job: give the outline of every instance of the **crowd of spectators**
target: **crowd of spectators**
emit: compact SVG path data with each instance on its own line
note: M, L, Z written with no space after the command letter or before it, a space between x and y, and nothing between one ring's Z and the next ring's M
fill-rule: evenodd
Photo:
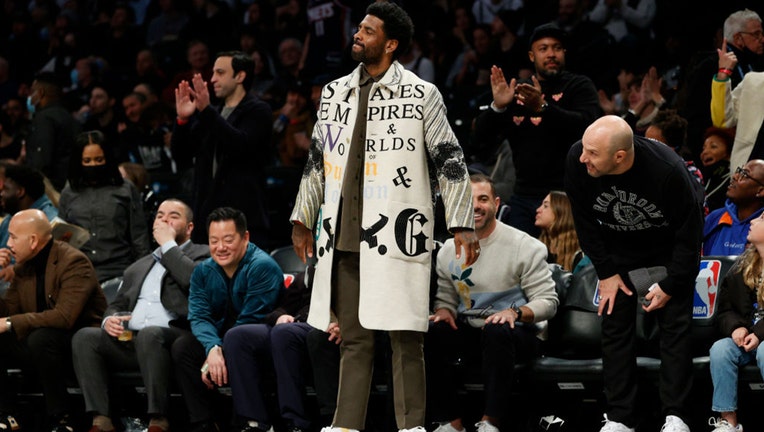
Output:
M255 59L255 73L250 92L269 104L274 116L270 151L259 156L258 166L279 168L294 181L306 160L318 91L323 84L350 71L355 65L349 55L350 40L370 1L202 0L183 2L175 0L105 1L4 1L0 32L7 41L0 48L0 104L3 108L0 157L15 161L26 159L39 170L51 161L38 161L45 147L34 144L41 139L38 127L30 127L31 115L27 107L42 108L56 92L35 93L34 78L42 72L60 88L60 102L83 131L99 129L117 150L117 163L141 164L150 176L144 194L189 198L192 193L192 159L173 157L170 145L175 115L174 91L180 82L200 73L212 93L212 65L219 51L240 50ZM532 28L551 21L566 32L564 69L590 78L599 92L603 112L623 115L643 134L659 109L672 108L688 121L686 146L690 157L699 166L705 130L712 125L706 105L711 98L707 86L717 61L716 51L725 36L738 53L740 73L762 69L761 54L749 40L756 35L723 35L723 19L732 12L746 8L763 13L762 6L751 1L729 2L712 11L696 10L694 20L684 19L693 2L588 0L506 1L446 1L418 2L399 0L416 24L412 49L401 56L401 63L438 86L445 98L449 119L471 164L492 167L498 154L492 144L489 149L473 135L473 121L490 102L490 66L499 65L507 78L527 79L535 71L527 53ZM284 218L289 208L283 195L265 196L273 219ZM55 188L63 189L63 170L51 175ZM274 236L269 248L287 244L288 236ZM500 195L507 201L513 192L500 188ZM69 154L64 151L49 160L64 160ZM541 194L528 211L530 215L540 200ZM731 76L735 85L743 76Z
M149 252L147 224L164 198L177 198L190 204L199 221L190 238L203 245L208 240L206 217L216 207L231 206L247 212L250 240L265 251L289 244L288 220L301 174L308 157L322 86L357 67L350 55L353 35L371 0L127 0L5 0L0 18L0 140L2 166L28 165L46 176L46 196L64 219L86 228L93 236L84 247L100 284L120 283L125 269ZM564 156L587 127L602 114L620 115L636 134L665 143L685 160L685 166L706 190L705 254L743 254L750 225L761 216L764 179L763 160L764 150L760 85L764 72L763 4L752 0L725 2L712 9L698 8L693 1L643 0L397 0L416 24L410 49L398 58L405 68L437 86L444 98L450 124L461 145L471 171L491 175L497 185L494 198L510 205L510 224L544 241L550 258L570 270L592 263L579 247L563 188ZM35 177L34 188L14 179L21 176L13 168L6 177L3 198L6 214L35 207L42 190ZM243 82L234 82L242 69L242 55L255 66ZM538 49L532 43L551 37L559 44ZM206 107L220 105L232 108L212 115ZM239 104L250 112L232 111ZM15 275L0 273L6 282ZM555 52L549 61L545 49Z

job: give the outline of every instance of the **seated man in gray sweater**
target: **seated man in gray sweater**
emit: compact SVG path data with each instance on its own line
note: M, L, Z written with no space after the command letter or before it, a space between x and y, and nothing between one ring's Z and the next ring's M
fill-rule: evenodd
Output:
M508 405L515 362L527 361L538 355L540 341L544 336L545 323L557 312L558 300L550 269L546 261L547 251L543 243L523 232L495 220L499 202L491 178L481 174L473 174L471 178L474 211L475 229L480 245L481 259L469 266L463 264L464 259L455 259L453 239L446 241L437 258L438 286L430 328L425 343L427 358L428 407L435 421L443 421L435 432L464 432L457 401L458 381L453 379L453 359L460 358L467 362L480 361L485 389L485 406L483 418L476 425L478 432L498 432L500 417Z

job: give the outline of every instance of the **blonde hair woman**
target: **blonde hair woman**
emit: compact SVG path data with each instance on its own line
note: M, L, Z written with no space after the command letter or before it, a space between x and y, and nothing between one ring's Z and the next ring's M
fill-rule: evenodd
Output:
M717 309L717 324L721 333L728 336L715 342L710 351L710 369L714 388L712 402L712 410L720 413L720 419L713 418L708 422L715 427L714 432L726 432L743 431L742 426L737 421L737 389L739 368L755 361L761 371L764 371L764 350L757 350L764 335L764 323L761 319L764 315L764 267L763 263L764 251L764 215L751 221L747 239L750 245L740 256L734 266L724 278L719 294Z

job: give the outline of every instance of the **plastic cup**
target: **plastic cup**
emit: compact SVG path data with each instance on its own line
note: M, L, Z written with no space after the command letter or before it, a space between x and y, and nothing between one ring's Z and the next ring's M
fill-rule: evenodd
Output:
M124 311L113 314L121 319L121 323L123 327L123 332L118 336L118 340L124 342L131 341L133 338L133 331L128 329L128 325L131 318L132 312L128 311Z

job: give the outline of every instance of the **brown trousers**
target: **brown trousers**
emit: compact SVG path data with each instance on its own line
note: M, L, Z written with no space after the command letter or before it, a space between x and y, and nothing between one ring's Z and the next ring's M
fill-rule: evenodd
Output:
M374 331L362 327L358 319L359 297L359 254L335 250L332 280L332 308L338 320L342 337L339 388L333 426L338 427L361 430L365 429L365 422L373 371L375 351ZM425 371L423 351L423 339L424 333L415 331L389 331L392 353L392 363L394 402L396 421L399 429L408 429L424 425L426 400L425 393Z

